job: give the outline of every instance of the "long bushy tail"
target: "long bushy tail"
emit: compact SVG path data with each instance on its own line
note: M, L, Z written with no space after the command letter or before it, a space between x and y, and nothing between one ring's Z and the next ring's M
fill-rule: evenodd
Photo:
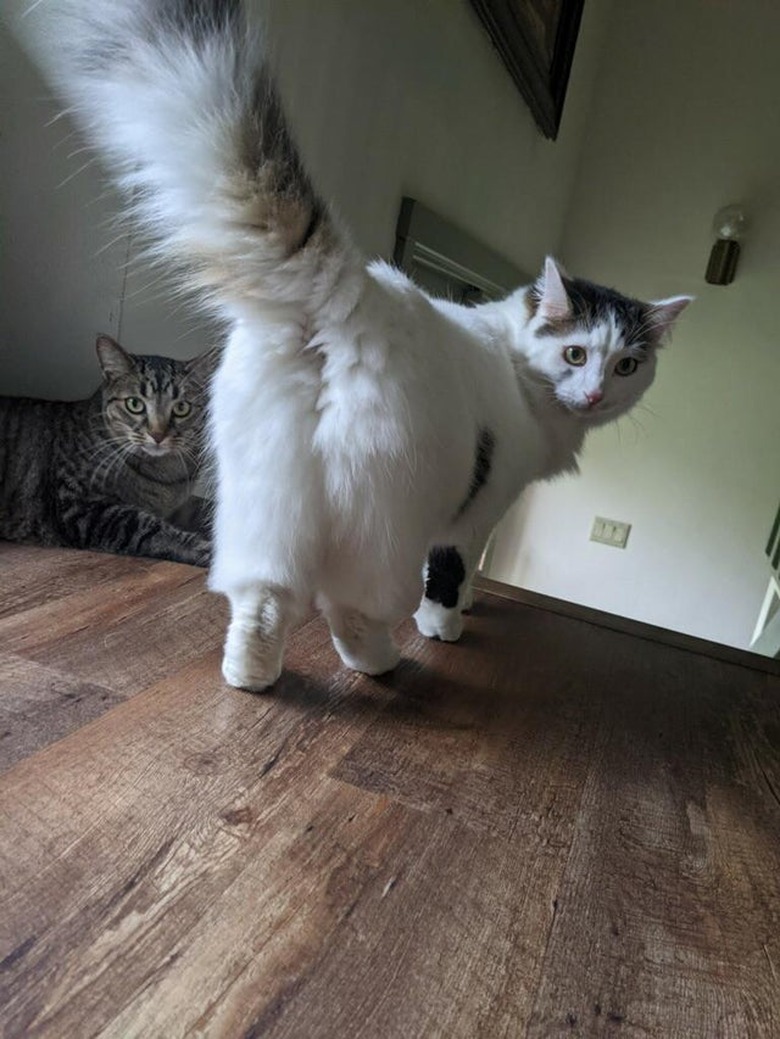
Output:
M131 201L131 210L151 233L157 253L183 270L186 284L222 309L248 301L301 303L311 298L325 256L350 253L325 206L316 196L290 136L268 69L259 34L248 29L239 0L43 0L45 15L59 38L50 71L93 143L111 165Z

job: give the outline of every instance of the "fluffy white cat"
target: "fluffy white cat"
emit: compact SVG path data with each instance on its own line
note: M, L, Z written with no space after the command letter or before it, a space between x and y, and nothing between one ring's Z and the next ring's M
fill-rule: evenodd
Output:
M366 264L313 189L291 141L265 62L261 38L247 28L239 4L225 0L50 0L48 17L57 39L50 67L96 145L111 162L162 258L181 267L186 284L228 321L230 331L213 390L211 427L217 456L218 484L212 588L227 595L232 609L222 670L229 684L259 691L280 675L286 633L313 601L325 614L340 658L350 667L372 675L392 669L399 657L390 630L414 611L421 633L456 640L472 573L490 531L525 485L575 467L588 428L616 419L636 403L653 380L657 347L688 300L683 296L647 304L568 276L549 258L538 281L500 302L469 308L429 297L400 272L383 263Z

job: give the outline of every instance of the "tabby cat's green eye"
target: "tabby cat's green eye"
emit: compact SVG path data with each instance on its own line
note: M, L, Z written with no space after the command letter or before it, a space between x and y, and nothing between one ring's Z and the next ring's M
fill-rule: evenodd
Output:
M143 413L145 409L145 405L143 401L136 397L127 397L124 402L127 410L134 415L139 415Z
M636 359L631 357L624 357L615 365L615 373L622 376L627 376L633 373L638 368L638 363Z
M574 366L582 366L586 363L587 357L587 352L583 347L577 346L568 346L563 352L563 356L566 362Z
M192 407L191 403L187 401L182 400L174 402L172 409L174 416L181 418L185 417L190 414Z

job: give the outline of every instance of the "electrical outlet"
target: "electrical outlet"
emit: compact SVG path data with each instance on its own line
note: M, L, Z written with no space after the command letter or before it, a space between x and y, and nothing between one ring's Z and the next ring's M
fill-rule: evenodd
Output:
M622 548L626 547L631 525L626 523L596 516L593 523L590 540L615 547Z

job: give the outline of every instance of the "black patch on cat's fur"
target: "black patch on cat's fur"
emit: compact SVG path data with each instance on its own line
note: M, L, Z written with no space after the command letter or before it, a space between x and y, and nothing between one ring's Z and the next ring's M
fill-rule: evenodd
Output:
M489 429L483 427L479 431L475 451L475 461L468 493L465 499L457 511L456 518L460 516L474 499L487 480L492 466L492 459L495 447L495 437Z
M304 235L297 247L300 250L304 249L319 228L321 224L323 216L325 215L321 205L315 201L312 210L311 219Z
M460 588L466 576L465 566L459 553L455 547L434 547L429 554L425 590L425 595L429 600L439 603L446 608L453 608L457 606Z
M644 302L623 295L615 290L595 284L584 279L562 277L572 312L570 316L557 320L550 320L536 331L538 336L563 334L581 327L591 329L613 316L623 335L626 345L653 345L657 338L651 315L651 308ZM538 297L532 293L533 302L538 306Z
M155 0L155 16L161 21L173 26L184 35L189 35L197 40L201 36L207 38L213 34L214 29L230 23L240 23L243 17L243 10L240 0Z
M239 31L245 22L242 0L153 0L139 6L132 23L132 32L153 43L162 35L173 32L192 41L198 48L224 30ZM78 16L84 25L94 31L91 43L83 47L80 54L80 62L85 71L96 73L120 61L127 48L127 21L118 21L113 31L102 17L92 18L88 10Z

